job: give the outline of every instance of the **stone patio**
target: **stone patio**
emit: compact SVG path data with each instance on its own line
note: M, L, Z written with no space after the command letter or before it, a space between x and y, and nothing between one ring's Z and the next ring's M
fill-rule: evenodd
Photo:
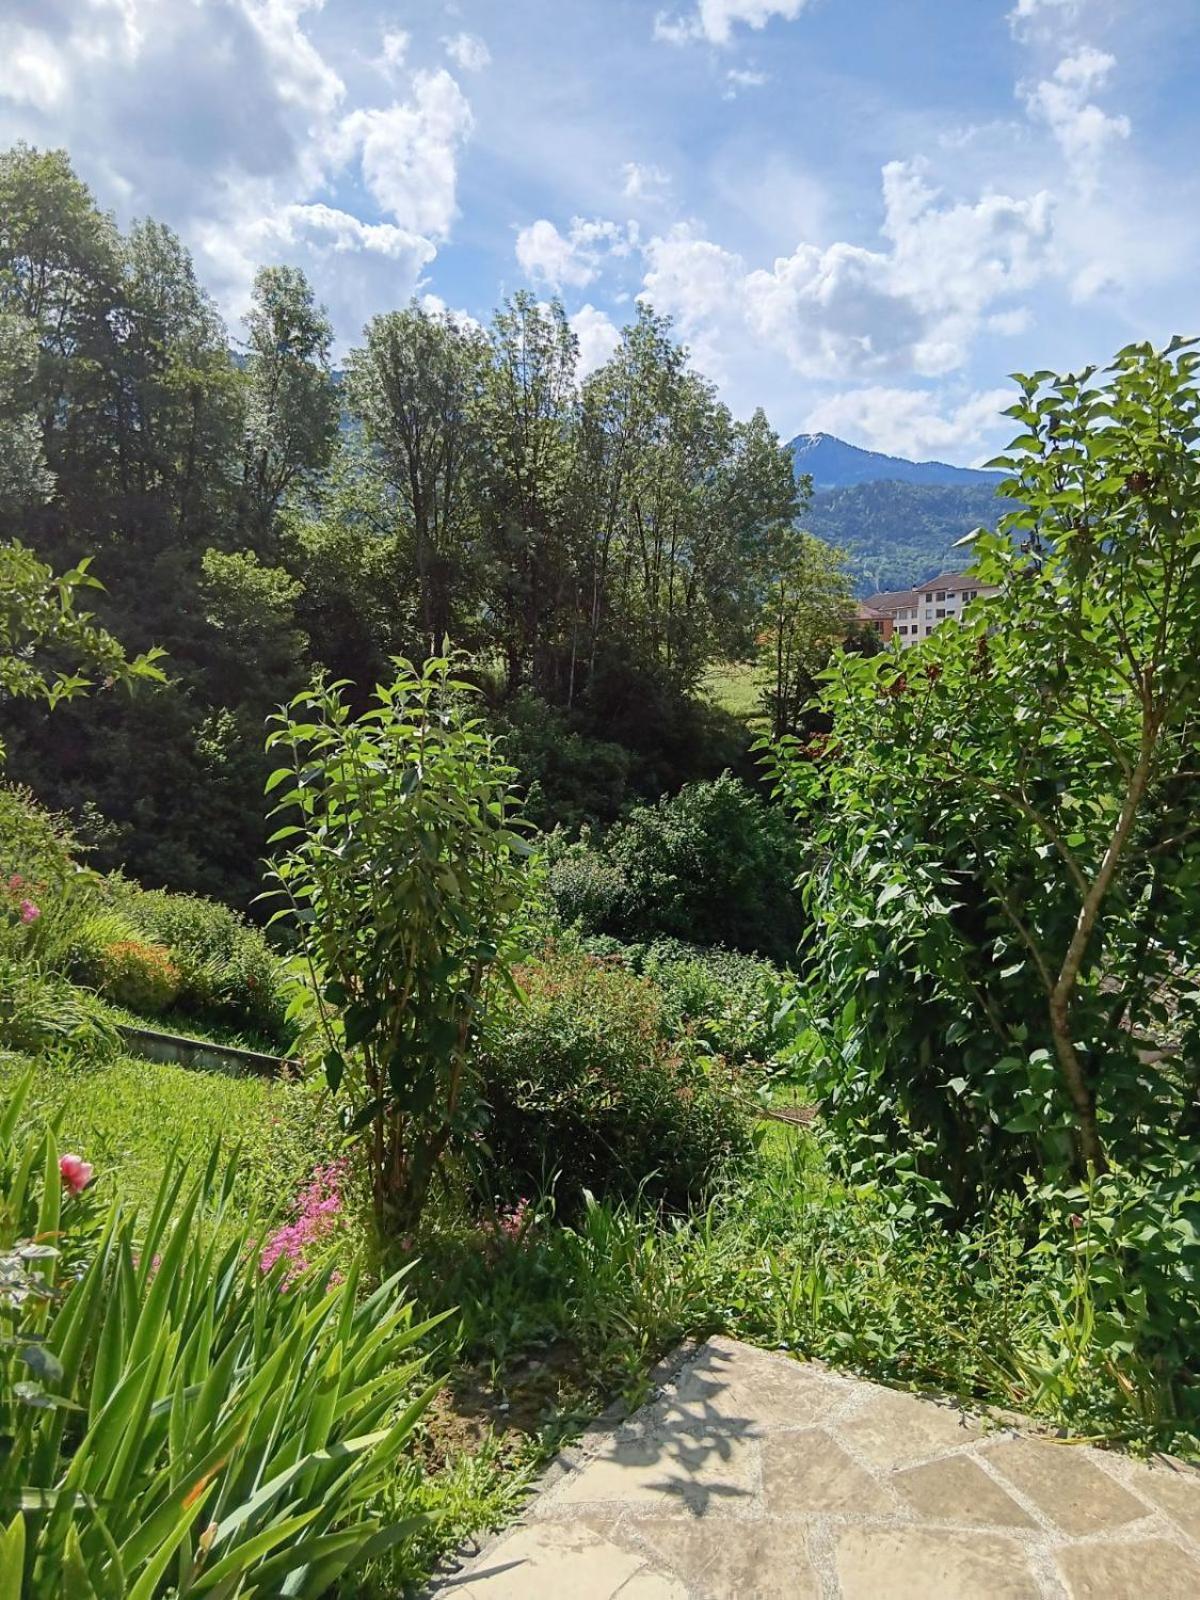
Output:
M1147 1466L1110 1453L988 1427L957 1409L719 1338L691 1353L654 1401L613 1431L596 1431L554 1468L521 1521L432 1591L446 1600L842 1600L1023 1600L1027 1597L1085 1600L1196 1600L1200 1595L1200 1472L1165 1459Z

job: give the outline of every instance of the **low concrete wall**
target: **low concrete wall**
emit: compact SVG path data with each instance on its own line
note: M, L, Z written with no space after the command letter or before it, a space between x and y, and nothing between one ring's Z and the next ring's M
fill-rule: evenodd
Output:
M119 1024L119 1032L132 1053L154 1061L234 1076L255 1076L270 1077L285 1076L299 1069L296 1062L263 1053L167 1033L139 1026Z

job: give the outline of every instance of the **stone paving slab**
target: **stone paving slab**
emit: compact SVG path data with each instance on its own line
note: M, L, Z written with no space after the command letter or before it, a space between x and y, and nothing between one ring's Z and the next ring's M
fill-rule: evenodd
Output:
M993 1427L949 1404L909 1395L718 1337L684 1359L655 1400L612 1431L595 1430L580 1449L566 1454L517 1524L432 1592L446 1600L950 1600L1200 1600L1200 1471L1163 1457L1148 1465L1111 1453Z

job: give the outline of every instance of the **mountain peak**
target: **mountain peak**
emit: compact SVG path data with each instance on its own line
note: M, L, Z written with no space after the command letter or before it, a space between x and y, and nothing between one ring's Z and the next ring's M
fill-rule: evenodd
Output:
M816 491L881 481L945 485L995 485L1000 480L1000 474L933 461L916 462L855 446L828 433L816 432L797 435L790 443L797 474L810 473Z

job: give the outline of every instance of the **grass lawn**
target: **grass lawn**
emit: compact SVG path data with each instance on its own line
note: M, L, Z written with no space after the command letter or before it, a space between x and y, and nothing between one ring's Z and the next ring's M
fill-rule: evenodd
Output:
M701 693L714 704L740 720L754 733L767 733L769 724L762 710L756 669L750 662L731 662L716 664L708 670L701 681Z

